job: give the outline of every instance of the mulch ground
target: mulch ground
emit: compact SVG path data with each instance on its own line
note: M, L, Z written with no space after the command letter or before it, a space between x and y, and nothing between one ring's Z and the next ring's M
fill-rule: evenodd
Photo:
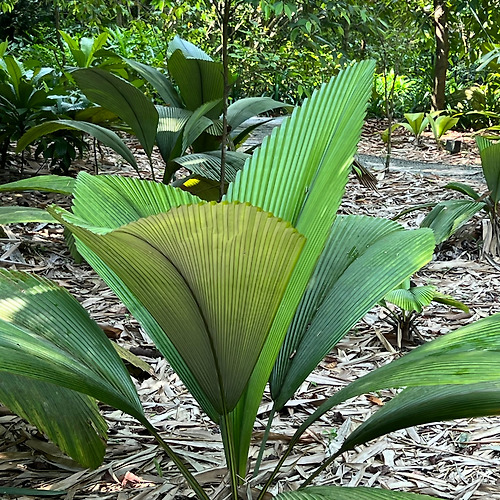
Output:
M5 227L0 239L0 266L35 272L54 280L75 295L100 324L114 329L117 342L133 351L152 366L154 374L136 379L138 391L147 412L168 443L190 464L198 479L214 498L226 473L220 437L216 428L204 415L136 322L95 273L86 264L76 265L67 252L60 227L50 224L29 224ZM500 499L500 417L490 417L423 425L395 432L345 454L318 479L316 485L374 486L429 494L441 498L463 500L485 498ZM64 499L169 499L191 494L176 469L133 419L107 407L102 407L109 426L108 450L103 465L96 470L85 470L64 456L35 429L4 408L0 408L0 486L42 488L67 491ZM317 407L318 401L330 395L353 380L398 357L414 347L410 341L397 350L393 333L380 308L374 308L304 382L295 397L275 419L269 444L257 483L269 474L297 426ZM434 260L417 274L416 282L436 285L441 292L450 294L470 306L470 314L438 305L429 306L416 324L424 340L430 340L478 319L500 311L500 270L480 258L481 220L477 217L456 235L437 250ZM395 391L380 391L343 404L312 426L285 465L271 493L296 488L349 432L391 398ZM461 179L394 171L376 172L379 187L374 191L363 187L354 178L348 185L340 212L392 217L411 205L458 196L443 189L448 181ZM480 173L479 158L471 134L460 134L462 153L453 156L437 147L428 135L418 148L405 130L397 130L392 155L399 158L455 165L476 165ZM41 206L54 202L66 202L59 195L10 194L0 196L1 205ZM379 136L381 124L369 120L359 147L360 153L385 155L384 146ZM255 459L270 403L266 395L259 412L251 454ZM124 173L116 157L106 152L98 161L102 173ZM415 211L400 221L407 227L417 227L424 214ZM30 159L28 172L45 171L43 166ZM486 191L481 175L471 181L479 191ZM75 167L92 170L93 165L82 162ZM16 165L14 159L10 163L11 173L15 171ZM144 176L148 175L147 162L143 162Z

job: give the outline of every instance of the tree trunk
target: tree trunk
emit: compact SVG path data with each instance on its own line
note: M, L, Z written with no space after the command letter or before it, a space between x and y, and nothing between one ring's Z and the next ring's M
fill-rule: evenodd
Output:
M432 106L433 110L443 110L445 107L445 93L446 75L448 67L449 44L448 35L448 24L447 20L448 12L448 8L446 4L446 0L434 0L434 20L436 47L434 73L434 81L432 97Z

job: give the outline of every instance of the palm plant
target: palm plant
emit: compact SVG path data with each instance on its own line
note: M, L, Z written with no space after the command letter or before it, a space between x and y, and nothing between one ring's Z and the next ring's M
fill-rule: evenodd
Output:
M486 227L483 248L483 255L493 257L500 257L500 220L499 216L500 198L500 142L495 143L481 136L477 136L476 141L480 151L483 174L488 188L487 193L481 194L467 184L455 182L449 183L444 187L457 191L467 196L473 200L450 200L438 203L421 223L421 227L430 227L434 231L437 243L441 243L447 239L478 212L484 210L488 216L489 222Z
M266 383L270 379L275 412L281 408L320 360L374 304L431 258L435 243L430 229L407 231L392 221L360 216L336 216L359 137L375 65L367 61L348 68L318 91L263 143L237 174L221 203L207 203L179 188L137 179L80 174L74 188L72 213L53 206L48 211L75 235L79 251L131 310L205 412L220 427L228 466L230 498L237 500L240 486L251 496L246 478L250 437ZM95 409L95 398L133 415L153 434L201 499L209 498L175 451L165 443L145 415L128 376L106 340L72 297L46 280L4 270L0 284L0 370L13 378L7 397L0 393L0 399L45 430L66 452L94 467L102 458L104 425ZM290 452L308 426L336 404L366 392L387 387L408 387L384 409L386 418L374 417L348 437L339 453L325 461L316 474L346 450L386 432L419 422L496 412L491 402L498 399L500 331L500 314L447 335L362 378L335 394L299 427L276 469L257 495L262 500ZM315 488L280 494L280 498L407 499L421 496L375 489ZM43 410L57 399L78 406L92 424L92 436L81 418L67 433L66 416ZM30 395L19 402L13 389L19 380ZM59 395L48 389L47 383L63 387ZM417 403L425 400L426 411L422 413Z
M188 168L200 183L200 178L218 182L220 169L220 144L222 132L222 121L221 117L224 85L222 65L214 60L200 49L176 36L169 46L168 71L175 82L177 89L167 76L155 68L129 59L124 59L127 65L150 85L164 103L156 106L148 96L127 80L101 68L82 68L72 72L71 76L85 95L93 102L118 116L138 139L151 162L153 147L157 144L165 165L163 182L168 183L175 178L176 171L181 167ZM234 151L257 125L252 125L236 134L236 130L246 119L285 105L267 97L243 98L231 104L227 111L228 128L232 131L230 138L234 150L227 153L227 181L233 181L237 170L241 169L248 155ZM123 142L110 130L105 138L104 131L98 124L77 121L71 122L54 121L29 130L18 144L18 150L22 150L33 141L55 128L86 128L86 131L113 149L136 169L136 160Z
M465 312L469 312L468 306L448 295L440 293L435 286L431 285L415 286L409 278L397 287L386 295L379 303L388 315L386 321L393 326L397 341L397 346L401 348L403 339L407 340L411 340L414 335L420 336L416 327L415 321L422 312L423 308L435 302L458 308Z

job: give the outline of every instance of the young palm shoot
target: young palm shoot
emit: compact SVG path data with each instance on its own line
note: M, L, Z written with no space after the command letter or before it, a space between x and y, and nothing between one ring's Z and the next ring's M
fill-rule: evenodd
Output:
M386 321L393 326L396 335L398 348L401 348L403 339L409 341L413 340L414 336L422 338L416 326L415 321L422 312L423 308L429 306L432 302L436 302L460 309L465 312L469 312L469 308L464 304L450 296L438 292L436 287L432 285L418 286L413 285L409 277L395 289L388 293L379 303L388 315Z
M429 123L438 147L442 147L441 141L441 137L449 130L453 128L457 123L459 119L450 116L442 115L435 117L437 115L434 113L429 113L426 118Z

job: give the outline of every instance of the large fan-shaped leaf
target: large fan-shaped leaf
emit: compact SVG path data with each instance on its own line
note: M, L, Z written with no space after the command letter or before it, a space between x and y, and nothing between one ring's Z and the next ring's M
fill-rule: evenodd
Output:
M76 217L82 220L86 226L93 227L97 232L105 233L141 218L168 211L174 206L191 203L198 203L199 199L178 189L155 182L117 176L106 175L92 176L82 171L78 176L74 194L74 198L72 210Z
M69 454L77 460L96 466L104 453L102 441L105 429L91 398L73 392L78 391L112 405L144 421L142 410L133 384L123 364L103 332L74 298L63 289L46 280L23 273L0 270L0 371L7 373L0 390L0 400L40 427ZM61 413L61 405L74 405L65 415L57 416L56 408ZM17 396L32 393L33 399L27 398L16 402ZM73 436L67 433L72 423L68 419L72 414L74 422ZM25 385L16 392L10 392L19 385ZM92 422L94 429L88 428L87 419ZM82 413L80 419L75 414L79 409ZM26 377L35 380L21 381ZM49 391L48 384L54 384Z
M250 202L292 223L306 237L307 241L277 314L269 337L253 376L247 393L234 423L235 429L241 428L240 467L243 474L251 431L262 393L291 320L324 245L341 199L360 132L372 83L373 62L362 62L342 72L319 90L276 129L254 153L229 187L226 199Z
M165 105L171 107L178 107L181 105L181 101L174 87L166 75L162 73L157 69L150 66L131 59L123 58L127 64L153 86L163 100Z
M31 143L40 137L49 134L58 130L78 130L90 134L105 145L111 148L120 155L137 170L138 169L136 161L133 155L116 133L98 125L86 122L81 122L74 120L58 120L45 122L30 129L22 136L18 142L16 150L20 151L24 149Z
M141 218L165 212L174 207L189 203L199 203L200 199L179 189L153 182L115 176L94 176L81 172L78 176L74 202L72 209L80 225L91 228L96 233L106 233ZM135 317L140 321L141 325L165 357L210 418L217 420L217 414L172 343L154 318L122 281L98 256L81 242L77 242L78 249L85 259L112 289Z
M467 385L452 385L425 387L411 387L404 390L387 403L352 433L348 437L341 447L343 451L352 449L356 446L383 435L403 428L426 423L462 418L468 418L500 414L500 381Z
M429 500L433 497L412 493L400 492L387 490L378 488L358 487L324 486L318 487L310 487L291 492L283 492L276 497L276 500Z
M72 76L80 88L90 100L115 113L125 122L129 125L149 157L155 143L157 127L159 118L157 110L150 100L139 90L127 81L106 71L95 68L86 68L72 72Z
M28 191L32 190L58 193L65 194L72 194L76 182L74 178L64 176L52 175L42 175L0 185L0 192L11 191L15 192L18 191Z
M166 213L146 218L104 235L97 235L78 227L70 226L71 230L109 266L151 314L169 337L217 411L222 415L233 409L246 385L264 342L292 270L303 245L303 237L288 224L250 205L238 204L204 204L176 207Z
M320 487L310 487L291 492L283 492L276 497L276 500L429 500L433 497L411 493L391 491L378 488L358 487L322 486Z
M232 130L236 129L240 125L249 118L274 109L284 107L292 108L292 106L286 104L275 100L269 97L251 97L240 99L230 105L227 111L227 121Z
M485 204L481 202L476 202L465 200L450 200L438 203L427 215L421 223L421 227L428 227L432 229L434 233L436 245L446 240L464 224L471 219L473 215L483 208Z
M203 104L212 101L221 100L219 104L212 109L208 115L209 118L214 119L218 118L222 111L222 100L224 86L223 69L221 64L210 60L187 58L181 50L175 50L168 60L168 70L178 87L184 103L188 110L194 111Z
M500 143L496 143L481 150L481 159L484 176L486 180L490 194L491 199L497 204L500 200Z
M308 375L321 360L376 303L401 282L431 260L434 249L434 241L431 231L402 231L398 224L380 219L359 216L337 217L332 232L310 281L315 284L307 289L296 313L273 371L271 389L277 408L281 408Z
M0 402L12 411L25 419L42 431L65 453L86 467L94 468L101 464L106 448L106 423L99 413L95 400L89 396L58 386L34 379L2 372L0 379Z

